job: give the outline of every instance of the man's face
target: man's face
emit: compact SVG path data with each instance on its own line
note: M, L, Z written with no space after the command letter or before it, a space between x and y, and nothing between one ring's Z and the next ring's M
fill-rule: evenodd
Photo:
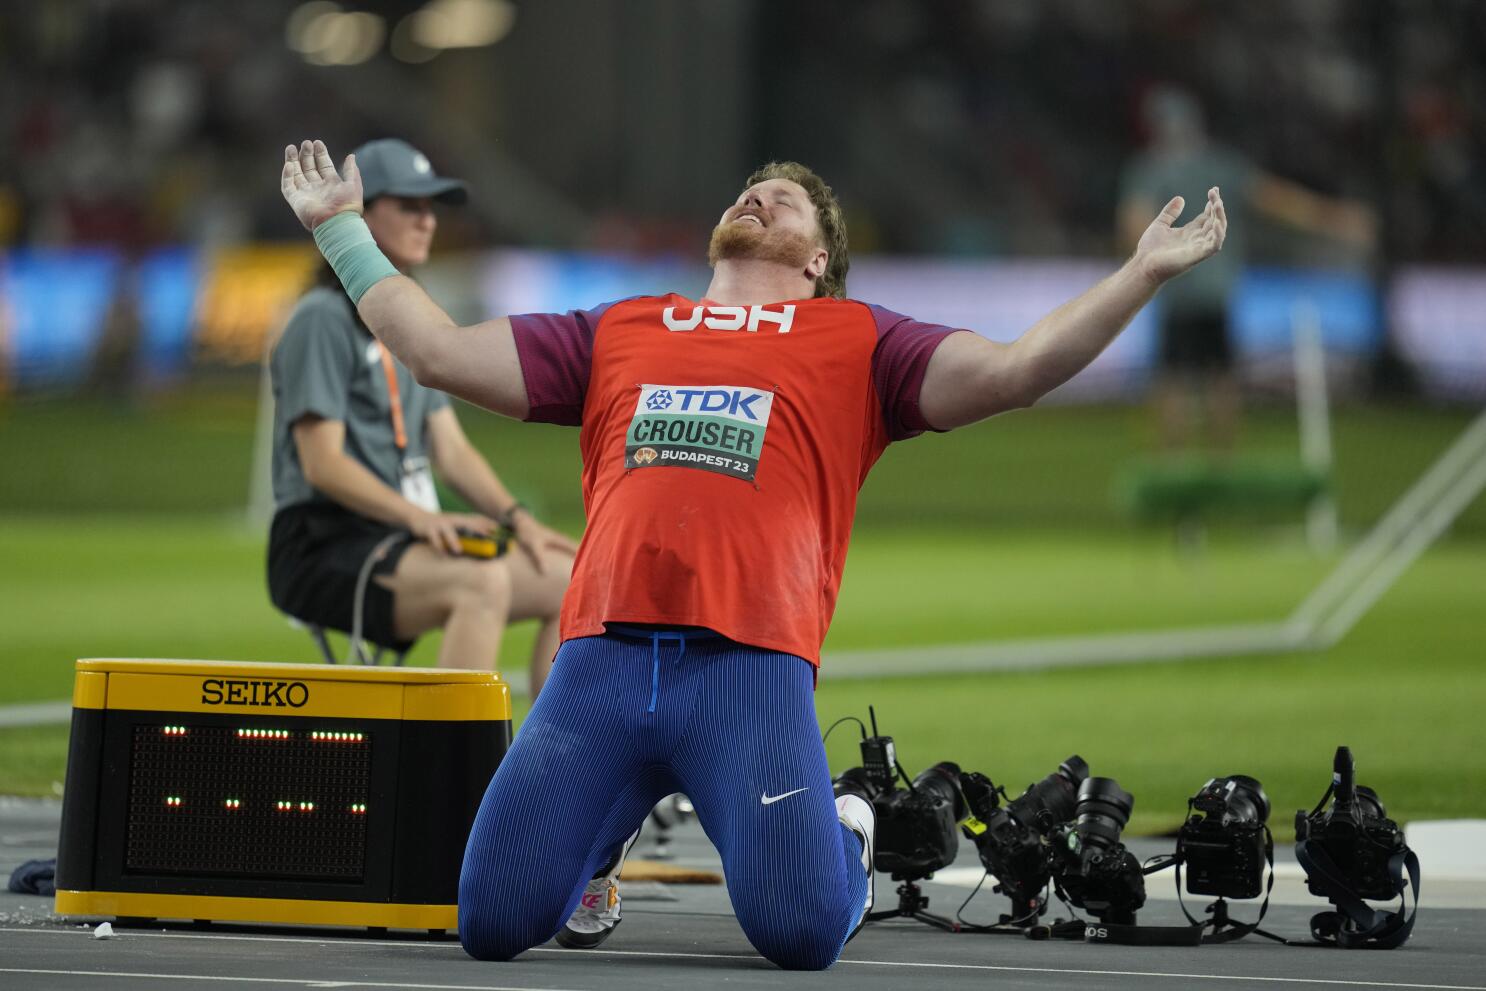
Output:
M805 270L819 255L820 271L824 270L825 251L819 242L820 234L813 205L803 187L788 179L770 179L745 189L736 202L725 211L713 232L709 247L709 263L715 266L718 261L730 259L772 261Z
M366 209L364 218L379 247L396 268L403 270L423 264L428 258L437 224L432 200L426 197L414 198L388 195L379 197Z

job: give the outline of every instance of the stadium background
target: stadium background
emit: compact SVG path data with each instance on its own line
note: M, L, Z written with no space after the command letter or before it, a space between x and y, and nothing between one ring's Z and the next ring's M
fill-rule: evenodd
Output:
M1205 3L1147 0L776 2L413 0L337 4L22 0L0 12L0 610L0 707L67 697L75 657L138 656L314 661L314 646L268 606L262 573L264 526L254 465L263 351L315 258L276 189L277 157L286 141L322 136L338 157L369 137L403 135L473 189L469 208L442 216L435 260L420 277L457 318L571 307L649 290L699 291L706 232L753 166L776 156L805 160L833 183L849 214L853 295L1006 339L1112 267L1119 169L1141 144L1140 100L1155 84L1178 83L1202 99L1211 132L1275 173L1372 205L1382 223L1379 250L1364 253L1256 221L1250 268L1232 302L1249 404L1238 455L1275 465L1295 461L1298 444L1289 333L1298 300L1317 304L1334 404L1335 491L1344 545L1321 554L1306 546L1299 511L1216 515L1195 539L1131 515L1118 498L1123 479L1156 449L1156 427L1144 403L1151 378L1153 316L1145 312L1108 354L1041 408L892 448L867 484L828 652L899 648L900 675L820 683L822 722L875 707L910 773L949 758L1017 790L1075 750L1137 795L1134 830L1169 829L1192 791L1211 774L1252 773L1267 785L1284 838L1289 812L1320 794L1335 744L1352 745L1361 775L1403 820L1486 814L1478 714L1486 700L1486 500L1477 499L1338 646L1323 653L984 674L914 675L914 650L941 644L1280 619L1460 433L1486 399L1486 154L1486 8L1470 0ZM477 444L522 498L572 533L582 529L575 431L512 424L466 406L461 414ZM66 726L0 727L0 793L52 794L64 773ZM503 666L518 667L531 633L518 627L506 640ZM829 741L834 767L856 762L845 729ZM431 664L432 637L410 659Z

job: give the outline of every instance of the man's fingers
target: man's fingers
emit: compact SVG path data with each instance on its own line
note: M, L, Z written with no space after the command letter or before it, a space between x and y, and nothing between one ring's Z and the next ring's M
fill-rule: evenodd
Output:
M344 161L341 172L341 174L345 182L360 187L360 182L359 166L356 163L354 154L349 154Z
M296 162L292 164L286 162L282 171L281 186L286 193L305 188L308 184Z
M462 553L462 549L456 528L451 524L440 528L439 533L445 550L452 555L458 555Z
M317 139L312 143L312 148L316 169L323 179L339 178L327 147L323 141Z
M300 166L307 179L316 180L321 178L315 162L313 143L309 140L305 140L299 145L298 154Z
M1156 219L1156 222L1168 228L1172 226L1183 210L1185 201L1182 196L1174 196L1166 205Z
M285 160L282 172L282 183L285 189L301 188L306 184L299 161L297 149L295 145L288 145L285 150Z

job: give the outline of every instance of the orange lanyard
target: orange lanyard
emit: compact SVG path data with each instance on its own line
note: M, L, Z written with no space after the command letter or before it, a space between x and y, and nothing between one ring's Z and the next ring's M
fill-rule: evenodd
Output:
M406 450L407 444L405 425L400 400L400 393L396 374L391 355L387 348L379 343L381 362L388 389L395 443L400 453Z

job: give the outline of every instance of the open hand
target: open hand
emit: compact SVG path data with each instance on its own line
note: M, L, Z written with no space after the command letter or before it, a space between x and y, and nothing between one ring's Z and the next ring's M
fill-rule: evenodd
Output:
M1202 214L1184 226L1173 227L1184 207L1184 197L1173 197L1140 237L1133 258L1153 280L1159 283L1179 275L1220 250L1226 235L1227 217L1218 187L1208 190L1207 202Z
M415 538L425 542L435 550L448 555L460 555L462 552L458 534L461 529L486 535L493 535L499 526L496 522L482 515L467 513L430 513L425 511L420 513L408 526Z
M320 224L341 212L353 211L359 214L363 211L363 190L361 178L353 154L347 157L343 166L344 176L337 172L326 146L321 140L306 140L298 146L286 145L281 180L281 192L306 230L312 231Z

